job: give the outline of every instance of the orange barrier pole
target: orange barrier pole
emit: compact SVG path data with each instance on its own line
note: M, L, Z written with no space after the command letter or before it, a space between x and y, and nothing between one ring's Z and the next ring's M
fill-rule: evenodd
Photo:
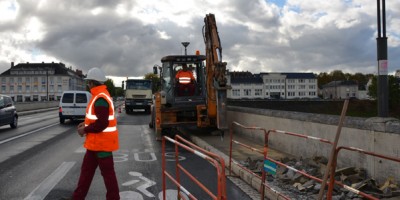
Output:
M218 161L219 161L219 164L222 176L221 175L221 180L219 180L221 184L221 197L222 195L223 199L227 199L226 191L226 187L225 168L225 163L224 159L220 156L204 149L203 149L196 145L190 142L182 137L178 135L176 135L175 138L175 140L179 141L180 140L184 142L192 148L202 152L203 153L208 155Z
M225 191L225 189L221 189L222 187L221 180L224 180L220 177L223 176L222 171L218 162L218 161L211 157L188 146L170 138L164 135L163 140L167 140L175 144L176 158L178 158L179 151L178 150L177 146L178 146L204 159L209 162L217 169L218 183L218 195L215 195L192 175L185 169L184 169L182 165L179 164L179 159L176 159L176 170L177 174L175 175L178 175L180 169L181 170L195 183L213 199L220 200L224 200L225 197L223 196L222 191ZM182 187L179 181L180 180L174 180L172 176L168 174L164 169L163 172L163 176L164 174L168 177L178 186L179 190L178 194L179 196L181 188L184 193L189 194L187 190ZM165 187L163 187L163 193L165 193ZM163 156L165 156L165 150L162 151L164 152Z
M265 196L265 188L267 188L274 192L274 193L278 195L278 197L282 197L285 199L289 199L289 198L283 195L271 187L266 184L265 185L266 175L265 171L263 168L261 177L255 173L238 163L234 161L232 161L232 155L233 143L237 144L245 148L247 148L258 153L263 154L264 160L268 159L267 158L268 142L268 134L269 134L264 128L256 127L247 127L240 124L236 122L232 122L232 125L230 131L230 152L229 165L230 175L231 173L231 162L234 162L237 166L251 174L256 177L261 179L260 191L261 195L261 199L263 200ZM260 130L264 132L264 146L263 151L257 149L250 146L237 141L233 140L233 125L236 125L242 128L247 129L256 130Z
M331 172L332 173L334 178L337 161L337 158L340 150L342 149L352 151L358 152L364 154L389 160L400 163L400 158L392 157L372 152L366 151L365 150L353 147L349 147L341 146L337 148L335 152L334 162L332 166ZM361 192L359 193L355 193L361 195L364 197L371 199L379 199L377 198L372 196ZM330 183L328 190L328 194L332 195L333 191L333 187ZM348 186L344 185L349 188L347 189L349 190L354 190L354 189Z
M162 184L163 196L163 200L166 200L166 179L165 175L166 171L166 167L165 152L165 143L166 139L164 138L162 138L162 173L163 171L162 176Z

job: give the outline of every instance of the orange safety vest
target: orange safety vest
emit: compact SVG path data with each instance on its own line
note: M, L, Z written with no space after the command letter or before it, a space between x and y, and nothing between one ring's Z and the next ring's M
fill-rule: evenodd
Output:
M179 83L182 84L187 84L191 83L192 78L194 81L194 77L193 74L189 71L184 71L183 70L179 71L176 75L176 79L178 79Z
M118 150L119 147L118 138L117 121L114 115L114 107L113 102L107 90L105 85L101 85L91 89L92 97L86 109L85 122L84 120L85 126L91 125L90 124L95 122L97 119L94 107L95 101L99 98L104 98L108 102L109 106L109 114L108 118L109 122L108 127L99 133L87 133L85 142L84 147L89 150L96 151L106 151L110 152L113 151Z

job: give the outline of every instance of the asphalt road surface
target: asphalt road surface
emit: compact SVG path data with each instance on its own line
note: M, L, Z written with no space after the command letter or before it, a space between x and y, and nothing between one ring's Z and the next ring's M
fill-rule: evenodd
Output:
M35 199L55 200L70 196L75 188L78 180L81 165L85 150L82 146L84 139L77 134L76 127L80 121L68 121L64 124L59 124L57 109L47 112L21 116L19 120L19 125L18 129L12 129L7 126L0 127L0 183L0 199L14 200ZM162 155L161 142L155 140L154 135L148 125L151 116L143 112L136 112L128 115L123 112L117 113L120 145L120 149L114 153L115 168L119 185L121 199L129 200L152 199L162 199L162 169L161 165ZM216 171L211 164L198 156L180 148L179 156L181 165L215 194L217 186ZM106 192L100 171L97 170L87 197L90 200L105 199ZM211 199L206 193L181 173L181 184L198 199ZM227 180L227 193L228 199L251 199L241 189ZM166 147L167 171L175 175L175 146L171 143L167 143ZM176 199L176 187L171 181L167 181L167 199Z

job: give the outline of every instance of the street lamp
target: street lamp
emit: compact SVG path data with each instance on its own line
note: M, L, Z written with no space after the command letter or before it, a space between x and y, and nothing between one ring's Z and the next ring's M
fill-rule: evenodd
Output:
M378 96L377 95L378 105L378 117L388 117L388 76L387 78L388 72L387 47L386 27L385 0L377 0L377 27L378 31L377 44L377 49L378 71L378 86L377 90ZM382 5L382 14L381 11L381 3Z
M182 44L185 48L185 55L187 55L187 46L191 43L189 42L182 42Z

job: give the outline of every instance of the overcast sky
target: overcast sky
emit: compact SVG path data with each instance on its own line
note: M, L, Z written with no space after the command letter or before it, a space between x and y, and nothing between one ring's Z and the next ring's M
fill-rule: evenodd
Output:
M10 68L10 63L41 62L61 62L75 69L81 69L86 73L92 67L100 67L108 76L137 77L152 72L152 66L159 64L161 57L170 54L184 54L181 42L189 41L188 53L193 53L197 50L204 52L204 43L202 33L205 15L210 12L215 15L223 49L223 61L228 62L227 68L231 71L249 71L253 73L266 72L329 72L335 70L351 73L377 73L376 43L377 31L377 18L376 1L367 0L152 0L0 0L0 73ZM389 74L400 68L400 0L386 0L386 16L388 43Z

